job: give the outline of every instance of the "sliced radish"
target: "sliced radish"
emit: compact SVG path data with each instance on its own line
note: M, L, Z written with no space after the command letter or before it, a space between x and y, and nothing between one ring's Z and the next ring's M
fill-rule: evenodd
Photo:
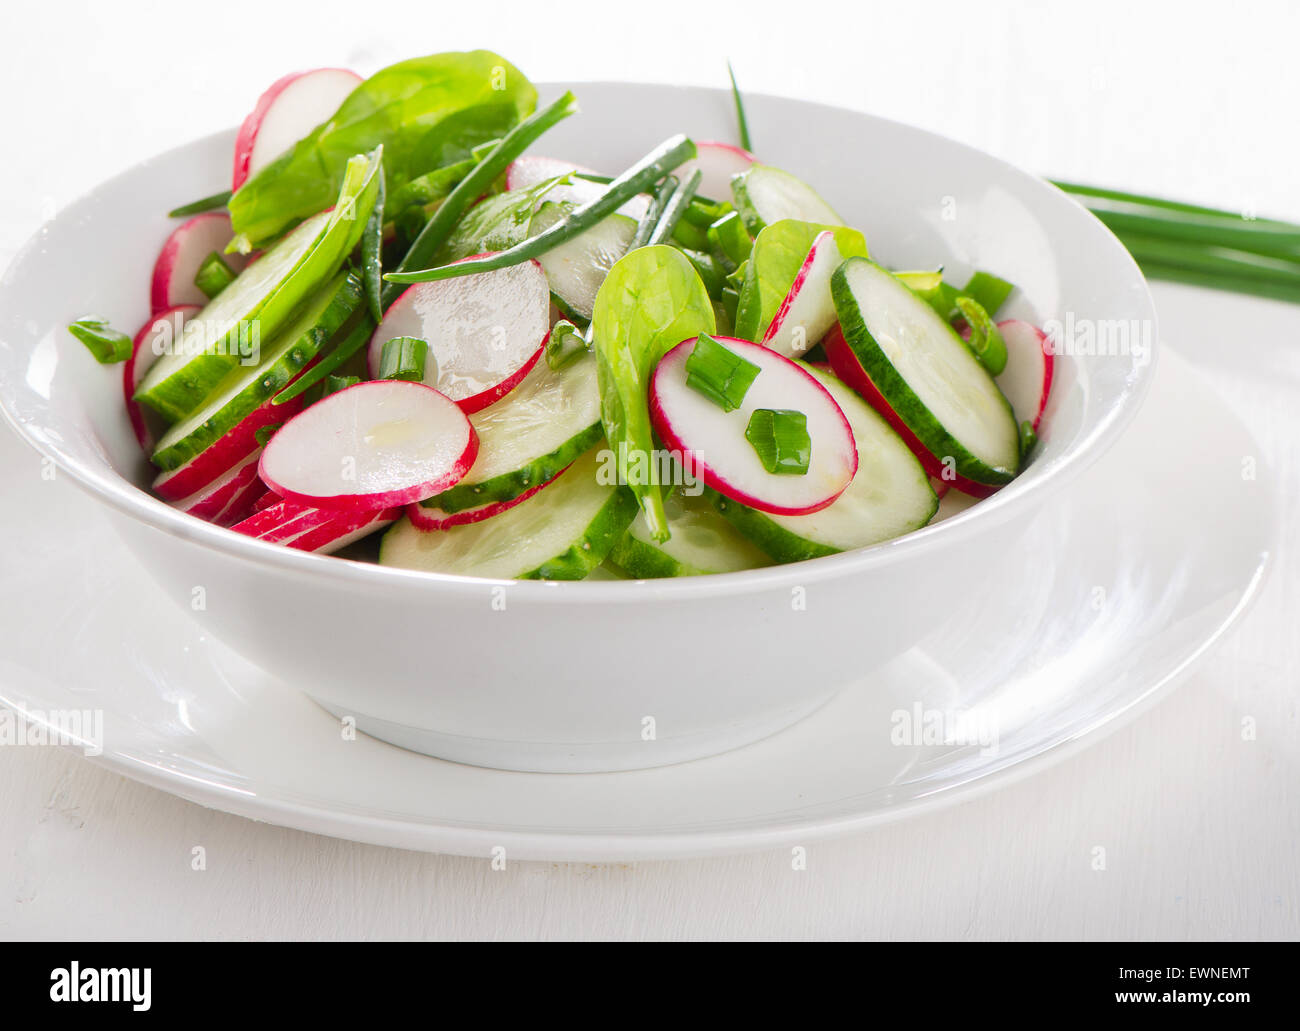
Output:
M1053 378L1054 358L1047 338L1041 330L1022 320L1008 320L997 324L1007 348L1007 364L1002 373L994 380L1011 405L1018 422L1028 421L1037 432L1048 400Z
M655 428L669 449L688 457L708 486L739 502L765 512L783 515L802 515L818 511L834 502L850 483L859 464L856 446L848 420L825 387L804 369L762 345L732 338L717 337L718 342L760 369L738 409L728 412L687 384L686 362L695 347L695 337L676 346L660 361L653 374L650 390L650 409ZM780 475L767 472L745 435L752 413L759 408L798 411L805 415L811 444L810 465L805 475Z
M473 508L449 514L440 508L432 508L416 503L407 506L406 513L412 524L418 529L429 532L443 530L454 526L483 521L506 511L531 497L558 478L558 476L531 487L512 499L492 502Z
M255 475L233 496L230 502L213 521L222 526L230 526L248 517L253 512L255 502L267 492L266 485Z
M142 449L147 453L152 452L155 442L166 427L160 417L143 409L134 399L134 395L150 366L174 342L179 340L185 323L202 309L197 305L181 305L156 313L135 336L131 355L123 365L123 381L125 404L133 430Z
M252 512L259 512L266 508L270 507L283 501L284 499L274 491L264 487L264 492L256 499L251 507Z
M269 442L262 455L260 474L266 485L287 500L324 508L369 511L416 502L437 494L460 480L474 463L479 441L467 417L449 398L423 384L394 380L361 383L325 397L284 425Z
M809 252L792 285L769 326L761 343L787 358L798 358L814 347L838 320L830 286L831 275L842 262L843 257L832 232L824 231L815 237Z
M153 268L150 293L151 309L155 314L182 305L206 305L209 299L193 282L203 261L215 250L236 274L248 265L249 257L236 254L226 255L223 250L233 237L230 218L225 212L208 212L194 216L175 229L166 240Z
M586 174L597 174L594 170L574 163L548 157L531 155L518 158L508 168L506 174L506 186L508 190L522 189L571 172ZM547 192L545 200L584 205L602 195L606 188L603 184L575 178L570 184L558 186ZM617 209L617 213L639 221L646 213L651 198L643 194L632 198Z
M833 370L840 380L857 392L884 418L915 454L930 477L971 496L981 498L990 496L997 490L998 486L981 484L960 475L929 451L893 408L866 373L857 357L847 343L838 322L823 339L823 345Z
M162 499L170 501L182 498L197 491L223 474L258 448L257 435L259 430L285 422L302 411L305 401L303 394L280 405L273 405L270 398L214 442L176 469L161 473L153 482L153 489Z
M394 522L403 512L397 507L365 512L344 512L303 505L295 501L282 500L261 510L230 527L235 531L269 543L275 543L301 550L328 553L336 550Z
M259 98L254 108L241 125L235 144L232 190L238 190L249 177L278 157L336 112L343 102L363 79L353 71L337 68L322 68L287 75L273 83Z
M675 173L683 183L697 167L703 173L697 192L702 196L718 200L731 200L731 178L748 170L756 161L754 155L740 147L716 141L696 141L697 157L683 163Z
M546 276L539 262L530 261L508 268L451 279L412 285L392 305L370 339L368 358L370 375L377 378L384 342L402 336L424 339L429 346L424 381L457 403L467 413L478 412L511 391L527 374L541 355L549 333L550 291Z
M192 495L170 503L173 507L202 519L215 522L249 486L257 480L258 454L251 454Z

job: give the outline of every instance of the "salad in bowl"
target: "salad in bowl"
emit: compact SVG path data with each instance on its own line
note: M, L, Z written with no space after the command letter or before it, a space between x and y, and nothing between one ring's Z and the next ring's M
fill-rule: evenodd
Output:
M986 499L1032 463L1053 383L1053 347L1029 321L998 317L1015 287L992 268L952 281L938 252L926 267L894 268L873 256L871 224L849 224L797 167L774 167L751 142L737 91L737 143L674 136L645 140L645 155L623 168L592 169L546 147L547 132L579 112L571 91L543 107L525 76L497 54L478 51L413 58L367 77L331 67L285 76L263 94L235 137L230 190L183 207L152 268L138 270L153 311L134 335L89 315L69 327L99 361L122 366L122 412L153 468L152 493L190 516L284 548L361 558L408 570L497 579L661 578L728 573L859 550L924 528L949 501Z

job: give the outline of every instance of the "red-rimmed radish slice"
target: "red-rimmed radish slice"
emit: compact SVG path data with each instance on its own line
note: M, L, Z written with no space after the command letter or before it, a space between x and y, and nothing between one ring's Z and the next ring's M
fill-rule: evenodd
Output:
M828 391L808 371L764 346L733 338L717 337L717 342L760 369L739 408L729 412L687 384L686 362L694 349L695 337L676 346L660 361L653 374L650 389L650 409L654 427L670 450L681 453L708 485L732 499L764 512L782 515L805 515L829 506L846 489L857 470L858 455L850 424ZM803 476L768 473L745 434L755 409L795 410L805 414L811 446L809 468Z
M236 139L231 190L238 190L248 178L275 159L335 113L345 99L363 79L353 71L338 68L321 68L287 75L273 83L259 98L254 108L242 123Z
M960 475L930 452L892 407L867 374L843 336L838 322L823 339L822 343L834 372L839 379L858 393L883 417L914 453L929 476L974 497L982 498L991 496L999 486L978 483Z
M317 507L355 511L369 511L417 502L441 492L458 482L474 463L479 441L465 413L448 398L424 384L393 380L361 383L327 396L285 424L268 443L261 457L260 474L266 485L286 500Z
M370 377L377 378L384 342L402 336L424 339L428 345L424 382L455 401L467 413L477 412L507 394L526 376L541 355L549 333L550 287L540 263L532 260L509 268L440 281L413 284L396 299L371 337L368 354Z
M354 516L341 516L337 515L287 543L287 547L321 554L332 553L394 523L401 516L403 509L398 506L373 513L365 513Z
M197 305L180 305L159 312L146 323L135 336L131 355L123 366L123 381L125 405L136 438L145 452L150 453L164 428L161 418L141 407L134 399L134 394L149 368L174 342L179 340L185 323L202 309Z
M756 161L754 155L740 147L716 141L696 141L697 157L683 163L674 174L684 183L694 169L699 168L702 174L698 190L699 195L713 199L730 201L731 197L731 178L748 170Z
M563 160L542 156L526 155L515 160L506 171L506 186L508 190L517 190L533 186L552 178L572 172L587 174L597 174L593 169ZM575 178L571 183L558 186L547 192L545 200L579 205L588 203L603 194L606 189L604 184ZM617 213L639 221L648 209L649 197L643 194L632 198L617 209Z
M158 313L182 305L206 305L210 299L195 285L194 279L203 261L215 250L236 274L248 265L249 257L236 254L226 255L223 250L233 237L230 218L225 212L206 212L190 218L175 229L167 238L153 268L150 294L151 312Z
M449 529L454 526L478 522L496 516L525 501L557 479L558 475L528 489L513 499L491 502L478 507L450 514L439 508L432 508L416 503L406 506L406 513L412 524L419 530L430 532Z
M227 432L187 462L173 470L161 473L153 482L153 489L162 499L170 501L182 498L197 491L223 474L258 448L257 436L258 430L285 422L303 410L305 400L302 394L278 406L267 400Z
M818 343L838 321L830 286L831 275L842 262L843 257L832 232L826 231L817 235L791 287L773 319L762 341L764 345L788 358L800 357Z
M251 507L251 512L255 513L279 503L285 499L272 490L263 487L263 493L256 499Z
M189 496L170 503L175 508L204 520L216 522L220 516L232 507L232 503L257 479L258 454L251 454L208 484Z
M236 493L227 506L213 521L222 526L230 526L252 515L254 503L267 492L265 485L256 474Z
M394 522L403 512L397 507L361 512L345 512L304 505L294 501L282 500L256 512L231 527L236 532L267 542L320 553L332 552Z
M1022 320L1008 320L997 324L1007 349L1007 365L994 380L1010 404L1018 422L1029 421L1036 432L1048 401L1053 378L1054 358L1048 339L1041 330Z

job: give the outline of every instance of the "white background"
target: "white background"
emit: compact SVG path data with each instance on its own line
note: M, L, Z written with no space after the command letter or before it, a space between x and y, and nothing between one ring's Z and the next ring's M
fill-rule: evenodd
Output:
M811 847L806 871L794 872L785 850L709 861L606 866L516 863L495 874L484 861L407 853L311 836L208 811L98 770L68 752L0 748L0 937L449 937L1294 938L1300 935L1300 749L1295 532L1288 528L1278 564L1255 609L1170 699L1138 721L1069 762L990 797L899 826ZM617 78L723 85L729 55L744 87L861 108L961 139L1035 171L1300 220L1300 144L1293 113L1300 90L1300 11L1290 4L900 2L563 3L272 4L225 1L217 5L16 3L5 10L3 159L0 163L0 265L43 220L97 182L152 153L239 121L265 85L293 68L342 64L366 73L406 55L482 46L500 51L536 80ZM1258 437L1292 525L1296 518L1300 308L1157 284L1163 338L1209 371ZM190 871L190 847L205 845L209 869ZM1107 870L1091 868L1093 846L1106 847ZM1242 741L1241 719L1255 719L1258 739ZM1193 476L1196 455L1169 455Z

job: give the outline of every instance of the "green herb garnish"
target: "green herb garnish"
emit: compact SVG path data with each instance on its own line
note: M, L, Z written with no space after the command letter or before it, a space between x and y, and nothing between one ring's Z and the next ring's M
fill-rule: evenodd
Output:
M740 407L750 387L760 372L760 368L726 348L707 334L700 334L685 363L687 385L708 398L726 411L734 411Z
M773 474L806 475L810 464L811 442L807 430L805 413L793 410L756 409L752 414L745 433L765 469Z

